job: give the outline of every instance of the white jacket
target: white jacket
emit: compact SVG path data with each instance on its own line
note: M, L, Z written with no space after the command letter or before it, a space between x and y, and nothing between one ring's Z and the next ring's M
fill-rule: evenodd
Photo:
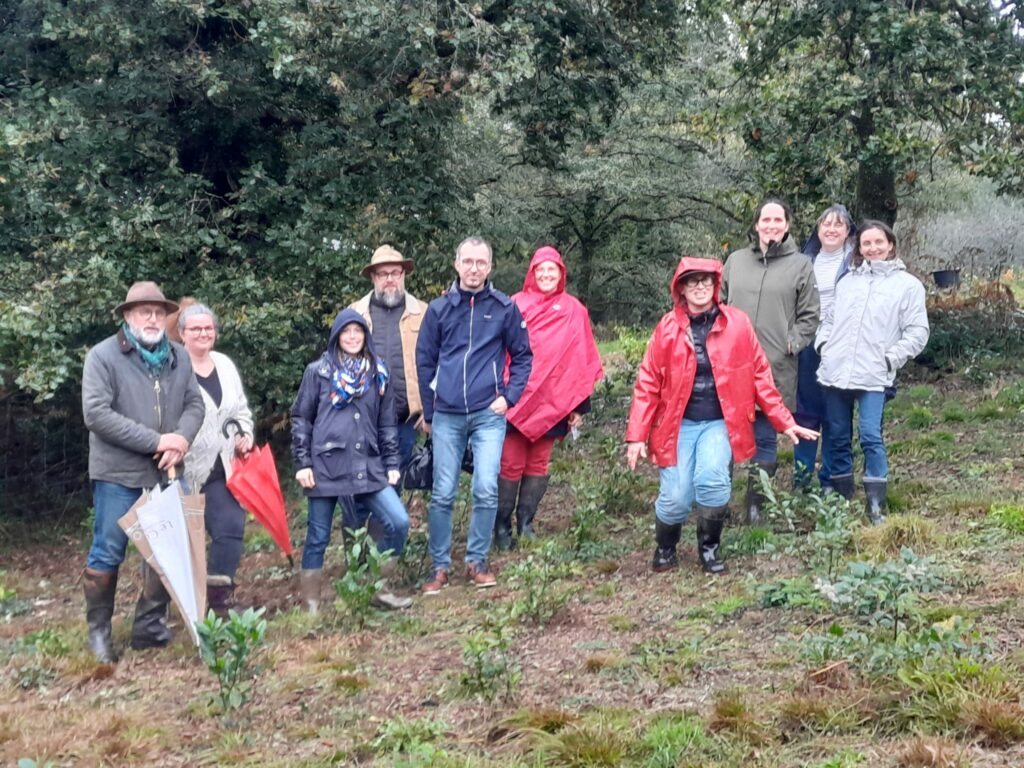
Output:
M817 375L822 386L852 390L881 391L893 384L897 371L911 359L922 352L929 338L929 331L924 288L920 281L908 273L902 260L895 259L887 261L865 261L858 267L852 269L837 282L832 310L824 317L814 344L822 358Z
M206 409L203 423L185 458L185 478L193 493L198 493L209 476L218 455L221 457L226 476L231 477L235 443L234 429L230 429L231 436L225 439L221 427L227 419L235 419L241 424L243 431L250 435L254 434L252 417L237 369L231 360L226 355L212 350L210 354L214 362L222 390L221 405L217 407L203 387L199 386Z

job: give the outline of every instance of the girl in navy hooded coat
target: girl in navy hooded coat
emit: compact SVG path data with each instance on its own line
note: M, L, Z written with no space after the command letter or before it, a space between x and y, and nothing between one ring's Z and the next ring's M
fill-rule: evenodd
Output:
M318 609L323 564L336 506L345 496L355 496L356 507L379 521L384 532L378 548L400 555L408 534L409 522L407 513L393 486L400 479L396 413L386 365L375 353L365 318L348 308L338 314L332 326L328 347L319 359L307 365L292 411L292 452L298 470L295 476L308 498L308 526L302 561L301 585L303 597L311 613Z

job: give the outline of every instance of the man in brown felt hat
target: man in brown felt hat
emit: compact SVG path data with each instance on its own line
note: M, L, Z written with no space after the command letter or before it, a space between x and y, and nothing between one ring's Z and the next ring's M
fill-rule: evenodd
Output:
M418 335L427 304L405 292L405 275L414 271L413 262L390 245L383 245L375 250L368 265L360 273L372 281L373 290L351 305L369 324L375 348L388 367L395 396L399 430L400 469L404 471L408 464L416 441L416 431L422 428L422 414L415 357Z
M169 468L179 465L204 420L204 405L188 356L182 347L168 340L165 327L166 316L178 310L154 282L144 281L131 285L125 300L112 311L121 322L120 330L88 351L83 370L82 398L84 421L90 433L89 466L95 512L93 538L83 578L90 648L100 663L111 663L116 659L111 638L111 622L119 567L124 558L128 539L117 523L147 488L156 486ZM131 647L137 649L165 646L171 637L165 622L169 597L155 572L145 566L143 592L138 601L131 636Z

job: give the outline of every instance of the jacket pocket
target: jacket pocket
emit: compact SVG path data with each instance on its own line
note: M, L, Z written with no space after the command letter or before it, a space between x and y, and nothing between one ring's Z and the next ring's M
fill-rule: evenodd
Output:
M315 445L313 451L313 468L315 476L330 480L336 480L346 475L349 462L347 446L347 441L328 441L321 444Z

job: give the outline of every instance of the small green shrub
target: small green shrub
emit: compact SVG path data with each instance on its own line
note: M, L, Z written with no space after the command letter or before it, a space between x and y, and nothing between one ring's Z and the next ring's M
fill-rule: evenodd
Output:
M479 629L464 641L462 654L463 670L460 679L460 687L467 695L478 696L489 703L499 697L505 700L511 700L521 678L521 673L511 651L509 624L512 618L507 614L496 612L485 615Z
M544 625L558 613L572 595L579 590L579 586L559 587L558 580L571 573L571 568L560 560L558 547L553 540L547 540L541 546L530 552L526 558L505 571L505 577L510 586L516 590L517 597L510 609L512 618L531 622L538 625Z
M33 648L45 657L66 657L70 651L69 644L60 633L52 629L45 628L30 633L22 639L22 646Z
M347 568L342 578L334 581L333 585L336 593L341 600L348 615L358 629L362 629L373 610L374 597L385 584L381 576L381 567L390 555L390 549L380 553L368 532L366 527L356 530L347 529L347 549L346 554Z
M427 718L412 720L399 716L387 721L381 725L377 735L370 743L370 747L377 757L390 757L396 760L400 754L426 765L435 759L446 756L446 752L434 743L443 738L448 726L444 721L437 721Z
M760 586L757 590L761 606L766 607L807 608L817 611L825 610L829 606L807 576L783 579Z
M265 608L254 610L250 608L241 614L229 609L227 620L221 619L211 610L204 621L196 623L200 641L200 654L207 667L218 678L220 703L224 712L240 708L248 699L252 687L246 681L250 674L250 658L264 641L268 622L262 618Z

